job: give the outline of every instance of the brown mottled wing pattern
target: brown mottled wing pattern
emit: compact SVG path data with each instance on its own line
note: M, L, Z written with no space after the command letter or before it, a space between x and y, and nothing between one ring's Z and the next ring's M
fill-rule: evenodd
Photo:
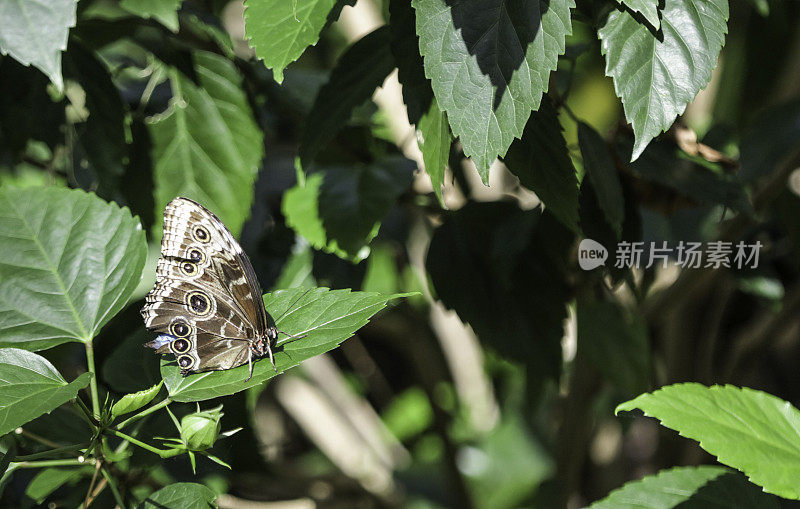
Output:
M184 198L176 198L167 205L164 214L164 234L158 263L156 284L146 298L146 303L141 312L148 329L160 333L157 339L147 344L161 353L171 353L175 355L183 373L227 369L246 363L251 358L250 345L254 338L265 331L267 323L259 286L250 262L232 235L215 215L195 202Z

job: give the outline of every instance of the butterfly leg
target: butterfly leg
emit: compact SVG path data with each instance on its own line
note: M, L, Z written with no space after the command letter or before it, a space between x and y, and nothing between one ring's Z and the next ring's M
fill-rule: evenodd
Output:
M278 374L278 371L274 361L273 355L271 347L268 346L267 349L268 354L269 358L270 361L276 374Z
M245 382L249 381L252 377L253 375L252 350L248 350L248 357L249 375Z

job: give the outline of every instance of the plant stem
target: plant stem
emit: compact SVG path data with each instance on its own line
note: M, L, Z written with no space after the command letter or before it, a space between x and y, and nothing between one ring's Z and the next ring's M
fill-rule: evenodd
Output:
M167 406L172 402L169 398L165 398L165 399L158 403L149 407L142 411L132 416L120 423L117 427L118 429L122 429L131 423L148 415L158 410Z
M93 415L95 419L99 420L100 414L99 396L96 378L97 378L94 358L93 345L91 341L85 343L88 371L93 374L90 383L90 389L92 404Z
M95 460L94 459L82 460L82 458L77 458L73 459L48 460L40 461L12 462L9 468L43 468L48 467L71 466L82 466L88 464L93 464Z
M158 455L162 458L169 458L181 454L184 450L176 449L159 449L138 440L115 429L107 429L105 431L129 442L153 453Z
M77 397L72 401L75 401L76 406L81 410L80 414L94 430L97 426L97 421L94 417L92 412L80 398L81 397Z
M74 445L56 448L33 454L16 456L15 459L22 461L29 461L47 457L55 454L76 452L86 448L91 444L88 443Z
M111 490L115 500L120 509L125 509L125 505L118 488L116 484L116 480L112 477L105 467L101 467L101 472L108 484Z
M55 442L28 431L23 428L18 428L17 433L40 443L49 447L58 448L62 447L61 445Z

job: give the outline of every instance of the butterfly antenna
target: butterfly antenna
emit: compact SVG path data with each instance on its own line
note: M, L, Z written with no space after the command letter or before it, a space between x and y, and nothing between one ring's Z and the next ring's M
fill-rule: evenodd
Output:
M308 288L305 292L295 299L292 303L275 321L276 325L278 321L279 321L291 311L295 304L305 296L312 288Z

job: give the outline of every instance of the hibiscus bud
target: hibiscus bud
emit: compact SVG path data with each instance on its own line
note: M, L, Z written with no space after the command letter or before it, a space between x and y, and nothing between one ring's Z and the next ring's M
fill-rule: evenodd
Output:
M181 438L187 449L194 451L203 451L213 446L219 435L221 429L222 405L218 407L210 410L200 411L184 416L181 420L180 432Z

